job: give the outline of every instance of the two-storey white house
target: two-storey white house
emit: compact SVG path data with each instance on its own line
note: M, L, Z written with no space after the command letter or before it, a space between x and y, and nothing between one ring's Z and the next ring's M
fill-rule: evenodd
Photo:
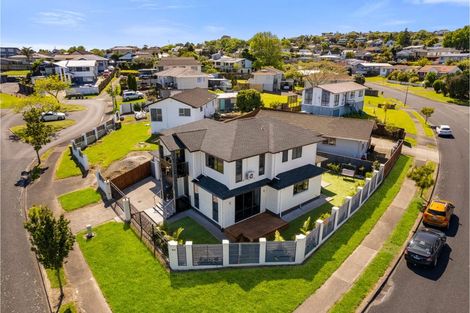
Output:
M325 171L315 165L317 145L322 140L317 132L290 124L265 116L261 118L255 115L249 114L243 117L224 122L206 119L164 131L159 140L159 151L160 175L163 185L164 199L185 199L196 210L212 222L223 229L263 212L268 212L280 216L320 196L321 184L321 174Z
M283 71L279 70L272 67L267 67L252 73L251 78L247 80L251 88L261 91L275 92L281 90L281 83L283 76Z
M302 111L312 114L334 116L341 116L353 112L359 112L363 110L364 100L364 95L366 87L351 81L325 84L314 86L307 80L305 83L305 89L303 90L302 103Z
M89 84L93 84L96 82L98 74L98 68L96 60L64 60L54 63L56 66L56 72L61 80L71 81L72 84L76 85Z
M208 84L209 76L206 74L199 71L188 68L172 68L155 73L157 76L157 82L162 88L177 89L183 90L197 88L203 88L208 89Z
M219 56L214 58L210 60L212 61L214 67L220 71L225 72L247 73L251 73L252 69L252 61L244 58L235 58L227 56Z
M164 130L196 121L212 116L215 112L218 106L217 95L209 92L207 89L196 88L194 89L186 90L154 103L148 106L150 112L152 133L155 134L159 133Z

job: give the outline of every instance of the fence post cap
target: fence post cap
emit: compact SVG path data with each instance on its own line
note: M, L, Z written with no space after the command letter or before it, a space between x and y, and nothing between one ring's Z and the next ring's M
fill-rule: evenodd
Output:
M338 207L334 206L333 208L332 206L332 211L337 211L340 209Z
M178 244L178 242L173 240L172 240L167 243L171 246L177 246Z
M379 170L374 170L372 171L376 174L379 173Z
M382 164L381 162L380 167L381 168L385 167L385 164Z
M298 240L302 240L306 238L307 237L303 234L297 234L296 236L295 234L295 238L296 242Z
M353 199L352 198L352 196L346 196L345 198L349 200Z
M222 242L222 244L226 245L224 244L229 244L230 243L229 240L225 239L223 239Z
M193 242L191 241L186 241L185 244L187 246L192 246L193 244Z
M364 180L369 181L371 181L373 179L368 177Z
M317 219L316 222L318 224L322 224L325 222L323 220L319 219Z
M266 242L266 238L262 237L264 238L259 238L259 242Z
M362 186L358 186L357 188L359 191L364 189L363 188Z

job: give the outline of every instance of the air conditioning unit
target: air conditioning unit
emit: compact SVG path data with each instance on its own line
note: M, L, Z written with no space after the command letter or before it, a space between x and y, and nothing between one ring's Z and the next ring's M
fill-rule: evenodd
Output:
M255 174L254 171L248 171L246 174L246 178L249 179L253 179Z

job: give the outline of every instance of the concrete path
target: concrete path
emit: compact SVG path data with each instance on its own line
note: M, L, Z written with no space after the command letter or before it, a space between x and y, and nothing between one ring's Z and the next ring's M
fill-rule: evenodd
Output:
M286 214L281 217L284 221L290 222L295 219L319 207L325 203L327 202L326 198L324 195L320 195L320 197L306 204L301 206L300 208L296 209L291 212Z
M96 226L112 220L120 221L119 217L116 214L111 207L105 207L101 200L98 204L89 206L72 211L64 214L66 218L70 220L70 226L74 235L80 231L85 229L88 224L92 225L92 227L96 227Z

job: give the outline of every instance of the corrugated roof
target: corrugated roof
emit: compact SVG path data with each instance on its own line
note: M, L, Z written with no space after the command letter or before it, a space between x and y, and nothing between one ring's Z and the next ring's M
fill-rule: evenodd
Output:
M326 84L318 85L317 87L330 92L333 93L339 93L353 91L360 90L364 90L367 88L366 87L357 83L353 82L349 81L351 82L345 82Z
M162 58L158 63L159 66L183 66L200 65L201 63L195 59L191 57L165 57L167 58Z

